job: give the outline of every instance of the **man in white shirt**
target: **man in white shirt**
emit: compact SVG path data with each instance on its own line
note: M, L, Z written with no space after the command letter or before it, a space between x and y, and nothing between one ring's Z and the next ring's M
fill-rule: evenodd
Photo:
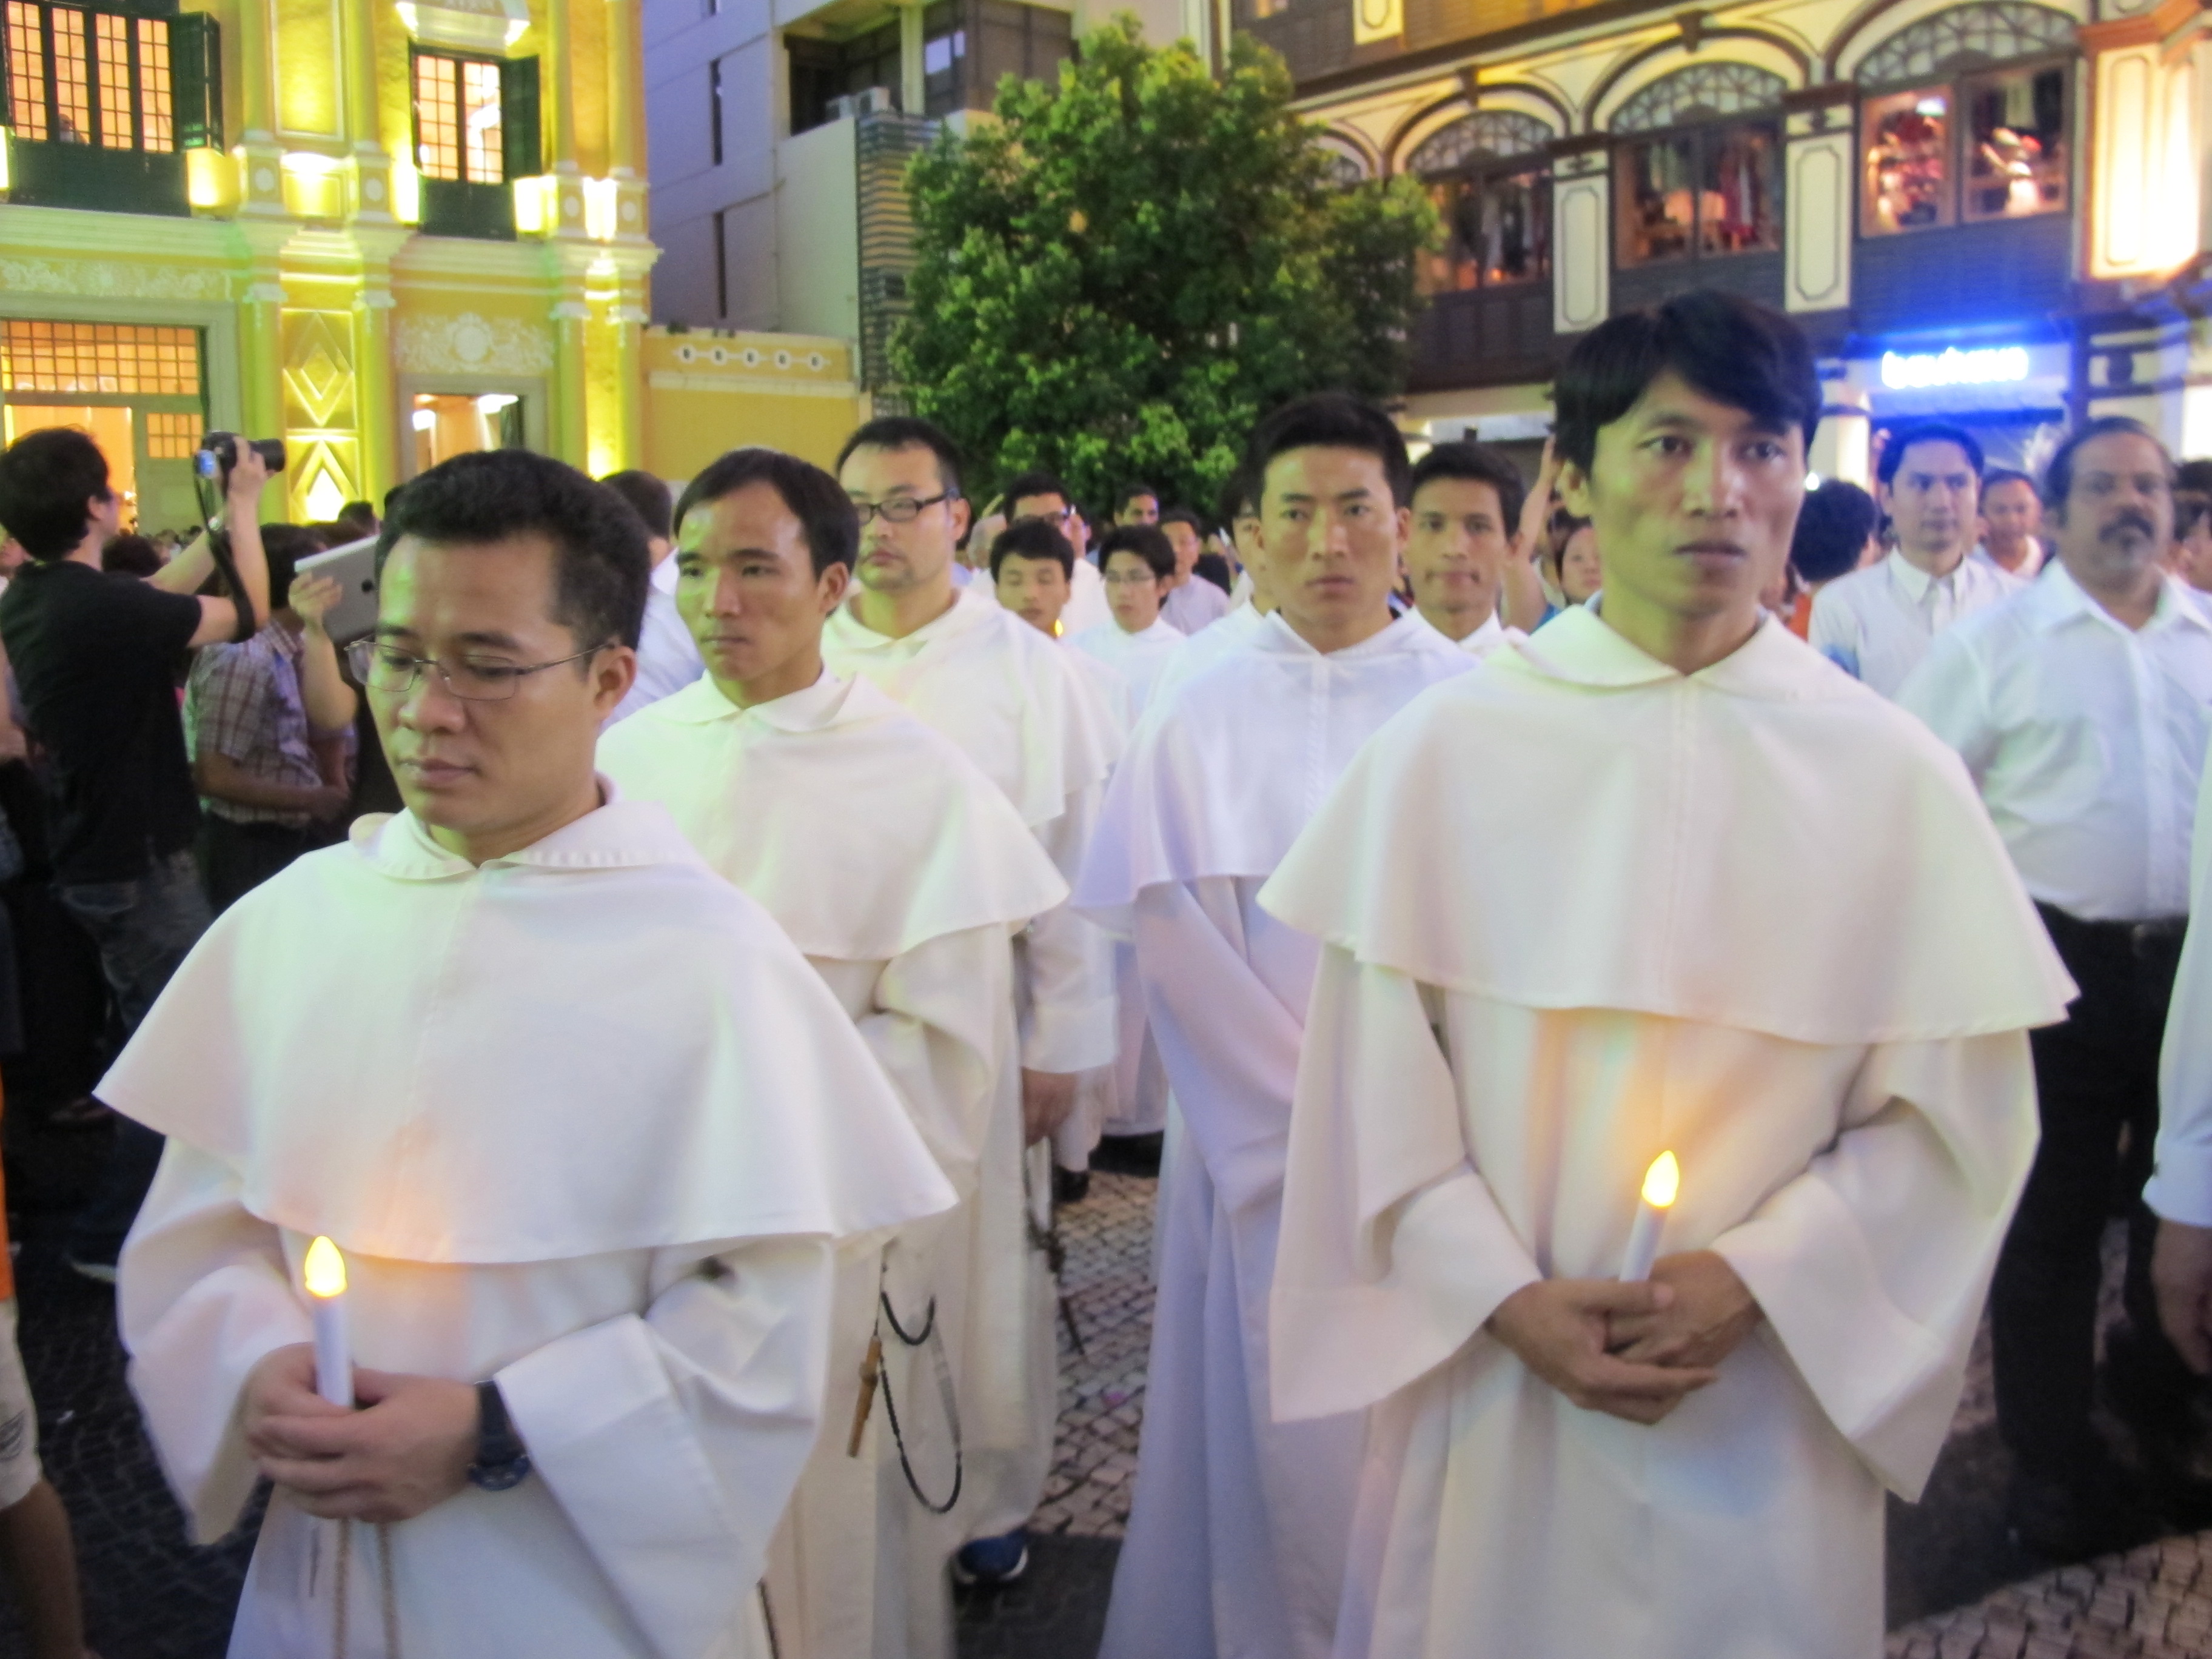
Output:
M819 646L824 622L844 596L858 543L858 519L836 480L798 458L755 447L725 454L690 482L680 507L678 605L708 663L708 677L608 732L599 744L599 765L631 797L663 805L709 864L774 915L849 1012L964 1206L986 1177L1018 1186L1018 1073L1012 993L1013 933L1066 897L1066 885L1006 799L958 749L866 681L827 673ZM769 1600L784 1659L938 1659L953 1647L941 1528L928 1513L947 1504L959 1472L956 1421L944 1421L933 1372L965 1295L965 1232L940 1216L892 1237L852 1240L840 1249L823 1432L770 1554Z
M1372 1407L1336 1653L1366 1659L1871 1659L1882 1644L1885 1489L1915 1497L1950 1431L1988 1274L2034 1141L2026 1027L2057 1017L2066 986L1984 813L1954 761L1917 722L1827 666L1759 606L1787 552L1822 398L1811 349L1790 319L1711 289L1606 321L1576 345L1556 380L1563 495L1597 526L1606 594L1420 697L1368 743L1263 891L1261 908L1320 950L1291 1121L1270 1334L1278 1423ZM1648 1168L1671 1151L1680 1176L1644 1263L1629 1259Z
M1175 568L1174 553L1165 537L1154 526L1131 526L1114 528L1101 542L1100 556L1111 612L1111 621L1073 635L1072 643L1115 670L1128 685L1134 714L1142 717L1162 673L1187 638L1161 616L1162 606Z
M1019 475L1007 484L1002 496L1008 526L1037 519L1048 524L1066 538L1073 551L1068 598L1064 607L1065 632L1070 634L1104 623L1109 618L1109 607L1099 568L1088 556L1088 525L1060 477L1049 472L1034 471Z
M1158 490L1143 481L1133 481L1121 487L1116 495L1113 521L1117 526L1136 525L1158 526L1162 517Z
M1160 1278L1133 1509L1109 1611L1102 1659L1212 1654L1328 1659L1364 1431L1359 1413L1285 1426L1267 1420L1265 1304L1273 1274L1290 1102L1316 945L1255 908L1257 890L1361 743L1421 690L1475 664L1417 617L1392 617L1389 604L1406 532L1407 468L1402 441L1387 415L1346 397L1329 394L1285 406L1253 438L1250 471L1262 483L1264 562L1281 606L1246 641L1155 707L1116 775L1077 890L1078 902L1132 940L1146 1008L1180 1115L1160 1193Z
M100 1087L103 1099L171 1138L121 1264L118 1314L149 1432L198 1540L224 1536L264 1477L274 1485L231 1638L234 1654L557 1654L573 1659L768 1653L756 1592L769 1542L820 1425L836 1241L944 1211L954 1197L845 1012L767 914L703 866L659 807L623 800L592 771L596 733L630 684L648 574L642 529L606 492L560 462L511 449L459 456L409 483L386 519L377 634L352 654L407 810L356 824L351 843L311 854L242 898L203 938ZM341 1250L353 1367L319 1380L302 1260L318 1236Z
M637 679L611 718L611 725L697 680L705 672L702 659L673 603L678 574L672 556L672 496L664 481L639 469L614 473L599 481L630 506L645 526L652 566L652 580L639 647Z
M2155 437L2135 421L2109 416L2081 427L2053 456L2045 484L2057 568L1941 638L1899 696L1964 759L2080 993L2066 1023L2033 1036L2042 1142L1992 1288L1993 1352L1998 1425L2016 1463L2012 1522L2031 1547L2071 1560L2130 1540L2131 1498L2091 1422L2100 1241L2115 1190L2141 1191L2157 1119L2156 1064L2190 899L2190 840L2212 709L2212 624L2160 564L2172 526L2171 462ZM2177 1365L2157 1327L2148 1284L2149 1222L2138 1208L2130 1243L2127 1300L2132 1324L2106 1343L2114 1398L2138 1424L2151 1428L2171 1397Z
M1504 625L1498 613L1500 590L1525 492L1518 471L1506 457L1478 443L1450 442L1434 447L1413 469L1411 488L1412 521L1404 557L1406 574L1421 617L1471 655L1480 658L1524 635Z
M1984 475L1981 491L1982 553L1999 568L2023 580L2034 579L2045 563L2048 554L2038 535L2042 525L2042 504L2035 482L2024 473L2008 468L1990 468Z
M1267 576L1266 551L1261 542L1257 487L1241 474L1231 485L1249 509L1231 519L1239 557L1244 567L1246 598L1234 604L1228 615L1195 636L1188 636L1159 676L1150 706L1161 707L1176 690L1249 641L1277 609L1276 597ZM1216 713L1232 719L1235 712L1217 708Z
M862 522L856 590L831 616L822 637L826 665L839 677L862 676L963 749L1005 793L1065 878L1077 869L1122 738L1073 656L972 587L956 592L949 577L955 546L969 521L956 448L940 430L921 420L897 416L869 422L848 440L836 471ZM1057 1401L1055 1304L1043 1249L1030 1248L1031 1222L1045 1225L1050 1201L1050 1157L1042 1146L1073 1109L1079 1074L1111 1063L1116 1048L1110 941L1064 905L1035 918L1017 945L1015 992L1019 1019L1021 1141L1030 1152L1001 1182L985 1181L975 1206L976 1255L967 1328L960 1332L969 1392L963 1428L966 1479L955 1518L965 1540L955 1571L976 1580L1004 1582L1026 1567L1024 1522L1039 1501L1049 1468Z
M1814 598L1808 638L1813 646L1881 695L1893 698L1934 638L1960 619L2001 599L2018 586L2016 580L1987 561L1970 559L1978 532L1978 483L1984 458L1972 434L1956 428L1927 423L1901 430L1883 450L1878 466L1877 499L1896 530L1897 550L1879 563L1829 583Z
M1231 608L1227 592L1195 572L1204 548L1203 538L1195 514L1178 507L1160 517L1158 528L1167 537L1175 556L1176 572L1163 605L1163 616L1187 637L1194 636L1226 615Z

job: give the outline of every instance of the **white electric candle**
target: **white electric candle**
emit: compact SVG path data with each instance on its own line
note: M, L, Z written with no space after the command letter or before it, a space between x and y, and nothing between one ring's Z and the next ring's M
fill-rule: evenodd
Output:
M1680 1171L1674 1152L1663 1151L1648 1169L1620 1276L1622 1282L1648 1279L1656 1257L1659 1235L1666 1212L1677 1199Z
M317 1237L307 1248L303 1262L303 1279L312 1304L318 1393L329 1402L350 1408L354 1404L345 1296L347 1285L345 1266L340 1252L327 1237Z

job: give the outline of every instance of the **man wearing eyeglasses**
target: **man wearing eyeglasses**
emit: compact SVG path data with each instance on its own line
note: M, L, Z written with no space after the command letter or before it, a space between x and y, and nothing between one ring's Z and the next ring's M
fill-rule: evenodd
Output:
M950 574L955 547L969 523L956 448L934 425L912 417L882 417L848 438L836 465L840 482L862 521L856 592L832 615L822 637L825 663L834 675L861 674L960 746L1006 793L1066 878L1077 872L1120 740L1110 714L1059 647L976 591L954 589ZM973 1210L974 1268L959 1343L966 1484L955 1518L963 1539L955 1575L979 1582L1007 1582L1026 1568L1024 1522L1040 1498L1049 1465L1057 1398L1054 1301L1044 1255L1032 1244L1033 1221L1048 1210L1050 1165L1043 1144L1074 1107L1077 1074L1113 1062L1116 1048L1111 956L1107 939L1061 904L1033 920L1018 945L1015 990L1020 1037L1019 1088L1005 1087Z
M407 810L357 823L350 843L304 857L233 905L179 970L100 1088L115 1108L172 1138L121 1266L118 1310L135 1388L163 1465L201 1540L228 1532L260 1478L275 1487L232 1638L234 1653L549 1654L588 1659L767 1652L755 1585L821 1419L837 1240L904 1224L950 1206L954 1195L839 1001L764 910L706 867L660 806L623 800L592 769L599 724L630 688L649 575L643 528L615 497L559 462L512 449L456 457L400 490L386 520L377 635L359 656L369 706ZM318 1236L339 1248L355 1368L320 1379L301 1265Z
M1062 612L1063 633L1068 636L1109 620L1111 613L1100 571L1088 556L1088 526L1061 479L1048 471L1032 471L1018 475L1007 484L1003 494L1009 526L1035 520L1043 521L1066 538L1073 552L1069 597Z

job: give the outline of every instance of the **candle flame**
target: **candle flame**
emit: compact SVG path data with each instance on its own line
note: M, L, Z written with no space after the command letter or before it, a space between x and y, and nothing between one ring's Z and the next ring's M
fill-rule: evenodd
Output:
M1642 1188L1643 1200L1656 1208L1668 1208L1676 1200L1680 1181L1680 1168L1675 1156L1670 1150L1662 1152L1649 1167Z
M327 1299L343 1294L347 1288L346 1270L342 1255L329 1237L318 1236L310 1244L303 1260L303 1276L306 1287L311 1295Z

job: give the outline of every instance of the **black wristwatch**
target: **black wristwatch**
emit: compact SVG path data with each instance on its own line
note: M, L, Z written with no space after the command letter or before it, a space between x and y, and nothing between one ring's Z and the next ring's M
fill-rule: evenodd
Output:
M531 1472L531 1462L525 1444L514 1428L496 1381L488 1379L477 1385L480 1414L476 1459L467 1471L468 1482L483 1490L495 1492L508 1490L520 1483Z

